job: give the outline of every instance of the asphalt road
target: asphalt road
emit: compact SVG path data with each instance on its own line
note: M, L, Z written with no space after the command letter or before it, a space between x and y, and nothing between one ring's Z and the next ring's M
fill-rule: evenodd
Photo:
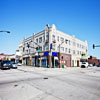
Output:
M87 68L67 68L63 69L55 68L39 68L31 67L21 66L17 69L4 70L0 70L0 100L100 100L100 68L95 67Z

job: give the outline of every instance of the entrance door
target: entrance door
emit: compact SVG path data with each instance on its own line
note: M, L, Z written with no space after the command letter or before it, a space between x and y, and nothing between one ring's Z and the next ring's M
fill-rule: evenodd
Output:
M59 67L58 58L59 57L54 57L53 55L52 60L52 68L58 68Z
M26 65L29 65L29 57L27 57L26 60Z
M37 56L35 56L35 66L39 67L39 57Z
M77 67L79 67L79 60L77 60Z
M72 67L74 67L74 60L72 60Z

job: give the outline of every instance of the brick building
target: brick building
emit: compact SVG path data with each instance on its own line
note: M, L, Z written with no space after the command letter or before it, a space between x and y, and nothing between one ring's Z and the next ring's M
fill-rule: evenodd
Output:
M88 57L88 63L91 64L96 64L96 65L100 63L100 60L95 57L91 56L90 57L89 59Z

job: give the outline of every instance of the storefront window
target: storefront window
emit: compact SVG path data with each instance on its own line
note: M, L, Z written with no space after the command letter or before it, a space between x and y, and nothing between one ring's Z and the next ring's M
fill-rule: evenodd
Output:
M64 42L64 38L61 37L60 40L62 42Z

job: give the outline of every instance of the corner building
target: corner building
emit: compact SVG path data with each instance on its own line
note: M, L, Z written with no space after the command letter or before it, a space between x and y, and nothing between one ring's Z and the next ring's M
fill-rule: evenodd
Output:
M50 28L49 25L46 25L46 28L42 31L38 33L34 34L32 34L32 36L27 38L23 38L25 39L20 43L19 48L20 53L21 51L22 57L22 61L23 65L30 65L34 66L49 67L56 68L76 66L80 66L80 59L84 58L87 59L88 59L88 46L87 41L82 41L78 39L73 36L67 34L56 29L55 25L53 24ZM81 56L84 55L85 55L85 57Z

